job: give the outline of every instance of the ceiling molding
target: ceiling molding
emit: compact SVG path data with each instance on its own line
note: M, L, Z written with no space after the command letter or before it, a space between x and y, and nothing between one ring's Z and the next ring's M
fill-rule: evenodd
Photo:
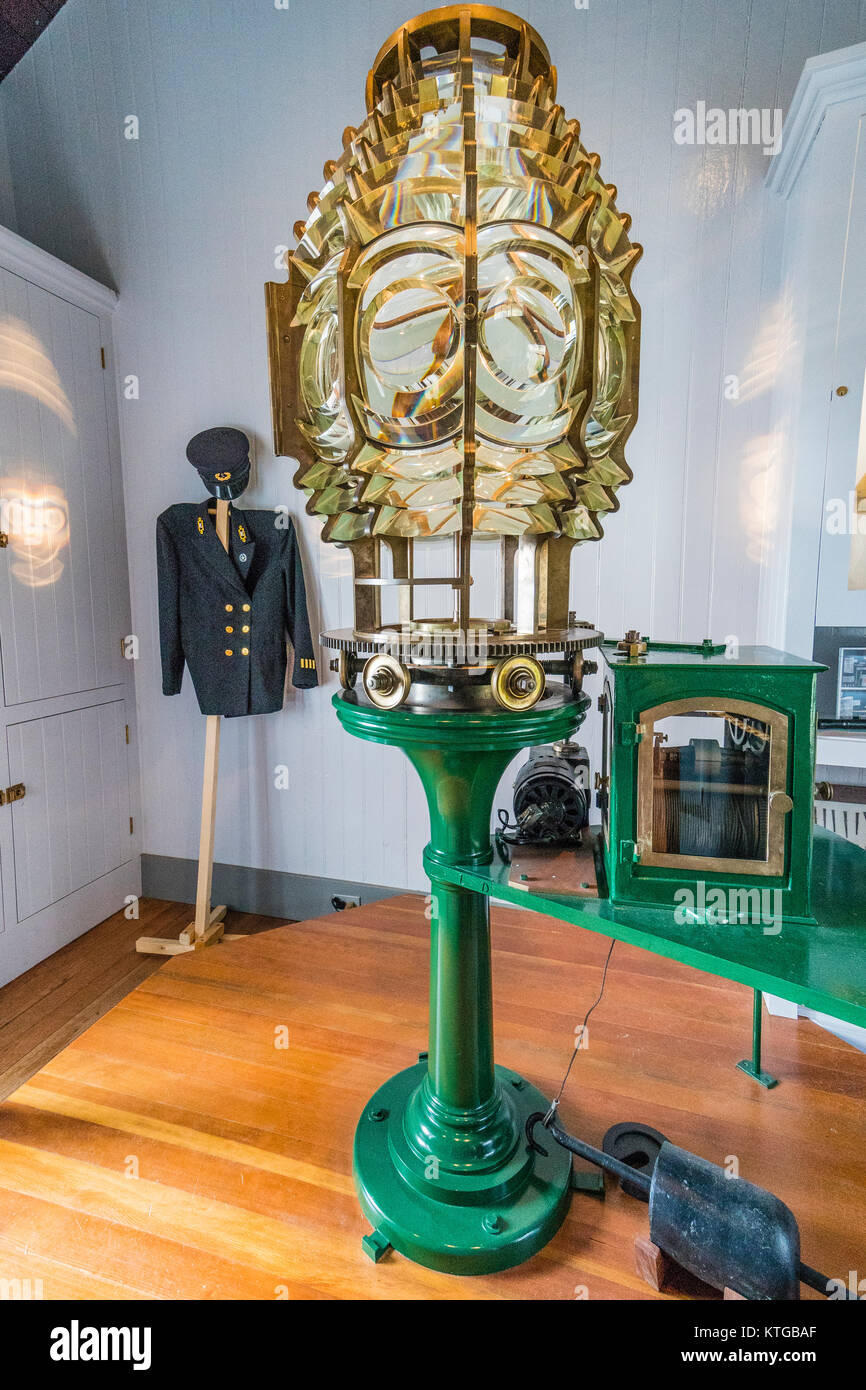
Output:
M97 314L113 314L119 299L116 292L19 236L7 228L0 226L0 266L53 293Z
M828 109L835 104L866 96L866 42L810 58L805 64L783 124L782 146L771 162L766 181L767 187L780 196L787 198L791 193Z

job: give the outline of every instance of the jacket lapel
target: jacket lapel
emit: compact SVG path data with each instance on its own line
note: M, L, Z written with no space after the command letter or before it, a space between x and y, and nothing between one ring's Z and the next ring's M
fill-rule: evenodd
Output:
M246 584L255 551L255 543L245 513L232 511L231 516L231 555L236 569Z
M224 549L217 536L214 519L208 513L209 498L197 510L194 523L194 539L204 559L220 576L228 584L241 592L246 592L243 581L230 556ZM233 516L230 521L233 527Z

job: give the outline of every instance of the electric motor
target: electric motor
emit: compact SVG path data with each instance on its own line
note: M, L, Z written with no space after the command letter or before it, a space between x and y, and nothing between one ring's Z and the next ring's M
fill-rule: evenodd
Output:
M589 758L585 748L575 743L564 742L533 748L526 764L520 770L514 782L514 813L517 837L525 843L566 844L579 844L582 830L588 823L589 803Z

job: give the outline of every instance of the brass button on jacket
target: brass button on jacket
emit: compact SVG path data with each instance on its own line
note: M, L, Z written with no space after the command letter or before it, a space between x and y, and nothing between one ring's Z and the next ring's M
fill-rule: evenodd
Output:
M206 503L178 504L167 509L157 520L157 552L163 692L168 695L180 692L184 666L188 665L202 713L229 716L274 712L282 707L287 663L286 634L294 647L293 683L298 689L318 685L316 661L307 612L303 573L296 534L290 520L281 513L278 527L274 511L230 511L229 551L222 546ZM225 637L241 631L248 644L255 609L256 647L226 648ZM244 613L242 627L230 614Z

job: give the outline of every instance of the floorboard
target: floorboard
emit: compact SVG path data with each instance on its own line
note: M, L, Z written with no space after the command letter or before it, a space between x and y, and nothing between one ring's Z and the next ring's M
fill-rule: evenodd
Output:
M423 899L407 895L313 921L284 925L178 958L139 958L111 977L109 954L123 962L124 943L106 927L77 960L53 958L41 980L33 971L0 993L0 1044L6 1030L20 1053L3 1064L20 1082L0 1108L0 1258L5 1278L39 1279L44 1297L155 1299L617 1299L706 1298L717 1296L683 1274L659 1295L634 1273L634 1238L646 1233L646 1207L608 1185L606 1200L576 1193L564 1227L545 1251L515 1271L463 1280L422 1269L392 1253L376 1266L360 1250L366 1226L351 1189L352 1134L360 1109L377 1085L426 1047L427 933ZM866 1193L862 1181L862 1126L866 1057L809 1022L766 1018L763 1063L781 1082L766 1092L734 1067L749 1051L752 995L745 988L619 943L610 962L606 992L589 1025L589 1048L578 1053L560 1113L566 1126L596 1144L613 1122L640 1119L717 1162L737 1162L740 1175L769 1187L790 1204L800 1221L804 1259L835 1277L866 1266ZM497 1056L552 1095L569 1059L575 1028L598 991L607 942L532 913L501 908L492 912ZM185 909L154 903L153 916L134 924L136 932L173 933ZM26 1068L55 1039L61 1047L33 1073Z
M0 1100L20 1085L160 967L164 958L136 953L135 942L141 934L177 936L191 919L192 905L145 898L138 901L139 915L131 920L121 910L0 989ZM254 914L228 912L226 931L247 935L275 927L275 919Z

